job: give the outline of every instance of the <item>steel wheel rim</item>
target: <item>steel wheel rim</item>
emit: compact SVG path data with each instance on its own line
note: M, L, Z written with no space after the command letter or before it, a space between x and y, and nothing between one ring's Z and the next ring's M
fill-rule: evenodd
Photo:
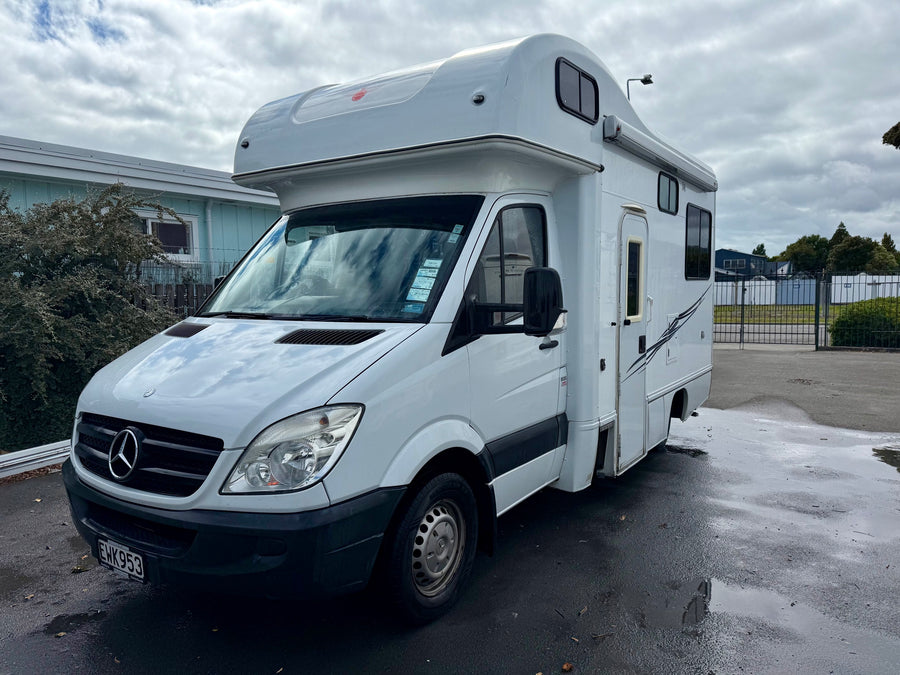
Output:
M413 579L418 591L428 597L432 597L445 590L453 578L461 563L465 546L466 526L459 507L453 501L444 499L437 502L428 509L420 522L414 535L411 559L411 570Z

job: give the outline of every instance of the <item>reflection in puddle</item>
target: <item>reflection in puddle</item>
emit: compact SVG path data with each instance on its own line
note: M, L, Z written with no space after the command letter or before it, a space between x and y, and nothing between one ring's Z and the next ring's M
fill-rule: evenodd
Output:
M892 445L886 445L881 447L873 448L873 453L879 460L896 468L900 473L900 446Z
M687 626L696 625L706 617L709 612L709 605L711 597L712 579L703 579L697 586L696 591L688 603L682 616L682 625Z
M805 615L814 613L777 593L764 589L735 587L715 578L707 578L684 584L680 588L691 595L684 595L673 604L682 606L681 626L693 626L699 624L711 613L750 616L777 623L786 623L795 627L813 622L812 617Z

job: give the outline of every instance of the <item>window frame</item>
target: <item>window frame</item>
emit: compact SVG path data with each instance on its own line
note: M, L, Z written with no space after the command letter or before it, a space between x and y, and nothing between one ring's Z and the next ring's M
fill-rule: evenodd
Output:
M664 171L660 171L658 177L658 187L657 204L660 211L673 215L677 215L680 207L680 187L678 179L674 176ZM675 207L674 211L664 207L662 199L663 195L662 188L663 178L668 179L668 185L675 184ZM666 206L668 206L668 198L670 190L666 191Z
M559 57L556 61L555 68L555 86L557 103L562 110L594 126L599 121L599 89L596 79L584 70L563 57ZM562 63L573 69L579 74L578 87L578 109L571 107L564 102L560 85L560 67ZM591 86L594 93L594 106L593 115L588 115L583 111L582 94L585 79Z
M684 274L685 280L709 280L711 275L712 258L713 225L712 212L689 202L686 207L685 222L685 241ZM693 211L696 211L699 219L698 238L694 247L703 252L705 249L706 267L701 271L699 261L693 270L689 269L689 255L692 247L689 239L690 233L690 222ZM702 238L704 214L708 219L708 234L706 247L701 247L700 242Z
M199 262L199 217L177 213L178 217L182 219L188 228L190 240L189 253L175 253L163 252L167 259L174 262ZM158 212L146 210L137 210L135 213L140 223L141 232L148 235L153 236L152 223L175 224L182 225L174 217L164 215L161 219Z

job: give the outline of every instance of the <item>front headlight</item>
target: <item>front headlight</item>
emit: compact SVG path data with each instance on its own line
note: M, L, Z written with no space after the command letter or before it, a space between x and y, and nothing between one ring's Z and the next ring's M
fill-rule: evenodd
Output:
M222 489L222 493L265 493L289 491L306 487L320 480L336 462L348 444L362 415L363 406L355 404L323 407L281 420L262 431L247 447Z

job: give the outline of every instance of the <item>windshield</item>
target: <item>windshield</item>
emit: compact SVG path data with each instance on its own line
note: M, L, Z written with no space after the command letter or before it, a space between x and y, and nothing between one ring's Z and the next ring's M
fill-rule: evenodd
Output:
M350 203L305 209L282 217L251 250L205 304L198 315L313 320L428 321L485 197L472 195L403 198Z

